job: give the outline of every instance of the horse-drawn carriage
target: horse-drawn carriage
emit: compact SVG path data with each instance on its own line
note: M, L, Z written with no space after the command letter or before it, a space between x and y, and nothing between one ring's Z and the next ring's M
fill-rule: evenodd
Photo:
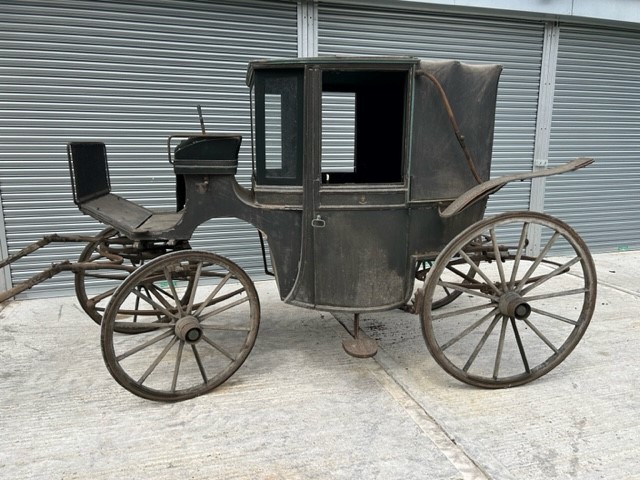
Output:
M590 252L574 230L558 219L538 212L511 212L483 219L487 197L507 183L579 169L593 160L579 159L559 167L489 180L497 89L501 66L422 61L411 57L321 58L258 61L250 63L246 82L251 89L253 177L250 190L235 181L241 136L203 133L189 135L173 149L171 137L167 144L176 177L176 210L152 211L111 192L105 144L94 142L73 142L68 145L74 200L81 211L109 226L96 237L48 237L5 260L3 267L51 241L88 241L77 263L63 262L3 294L6 299L63 270L73 270L78 301L87 314L101 325L101 346L107 367L118 383L137 395L154 400L177 401L204 394L224 382L241 366L255 343L260 317L259 299L252 281L238 265L214 253L190 249L189 241L195 229L210 218L236 217L254 225L267 240L272 267L282 301L296 306L354 314L353 340L343 342L346 352L362 358L375 354L376 344L359 329L360 314L399 308L419 314L425 339L432 356L448 373L468 384L491 388L521 385L543 375L563 361L581 339L595 309L596 275ZM336 163L325 140L333 135L345 135L348 154ZM332 128L332 114L350 119L346 127Z

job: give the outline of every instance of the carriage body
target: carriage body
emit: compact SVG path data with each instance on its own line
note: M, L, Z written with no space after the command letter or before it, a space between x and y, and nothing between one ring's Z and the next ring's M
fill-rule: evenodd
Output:
M115 380L132 393L153 400L178 401L206 393L227 380L243 363L255 343L260 317L259 299L252 281L238 265L212 252L193 251L188 243L196 228L211 218L234 217L254 225L267 238L272 265L282 301L301 307L354 314L353 338L342 342L346 352L359 358L375 355L378 346L359 329L359 315L401 307L419 315L428 350L447 373L466 383L491 389L521 385L548 373L566 358L583 336L595 309L596 277L592 256L576 232L560 220L539 212L511 212L483 219L487 197L509 182L569 172L589 165L594 160L583 157L558 167L489 179L500 65L466 65L456 61L427 62L411 57L324 58L251 61L246 80L251 92L252 182L248 189L236 180L241 136L234 134L188 133L172 152L172 135L166 144L176 177L176 210L154 212L112 193L104 143L72 142L68 146L74 200L81 211L109 226L96 237L46 237L0 263L5 266L52 241L89 241L76 263L63 262L0 295L1 302L61 271L73 270L78 303L100 327L104 361ZM89 292L89 279L101 282L99 292ZM447 307L457 298L461 307ZM554 251L569 259L554 258Z
M499 66L473 66L452 62L426 62L410 57L391 58L325 58L252 62L246 80L252 92L254 151L254 175L250 192L237 185L228 171L212 175L205 195L199 175L185 175L187 217L194 218L184 224L194 225L214 216L235 216L253 224L267 235L279 289L284 302L326 310L361 312L390 309L406 304L412 292L416 262L435 258L444 245L462 229L483 217L485 200L458 215L444 220L438 212L475 183L435 86L423 73L436 74L459 118L459 129L470 133L466 141L474 147L474 158L481 180L489 178ZM176 148L176 167L183 174L191 160L184 143ZM331 137L346 145L347 154L336 162L332 155Z

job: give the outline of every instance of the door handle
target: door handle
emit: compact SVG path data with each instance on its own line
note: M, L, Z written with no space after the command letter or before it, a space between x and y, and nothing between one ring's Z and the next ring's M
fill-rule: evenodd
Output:
M326 221L319 215L317 215L316 218L311 221L311 223L312 227L317 228L324 228L326 224Z

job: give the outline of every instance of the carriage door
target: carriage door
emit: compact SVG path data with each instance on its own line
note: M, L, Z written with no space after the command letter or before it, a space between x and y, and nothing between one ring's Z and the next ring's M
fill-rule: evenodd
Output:
M407 295L408 247L408 213L406 207L407 185L404 162L407 71L393 70L360 70L324 70L320 72L322 87L320 132L319 155L315 155L313 173L313 216L312 220L315 286L315 304L320 308L362 311L389 308L402 303Z

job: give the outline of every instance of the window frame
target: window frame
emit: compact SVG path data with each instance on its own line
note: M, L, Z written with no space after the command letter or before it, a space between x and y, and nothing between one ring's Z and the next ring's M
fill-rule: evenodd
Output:
M257 185L272 186L302 186L303 163L304 101L304 69L275 69L255 71L254 96L255 112L254 118L255 124L255 177ZM284 152L285 147L281 140L282 156L282 167L280 171L290 168L293 174L288 176L270 175L270 171L276 171L267 168L267 154L266 95L275 93L270 90L269 83L279 79L294 79L295 94L285 97L283 92L274 92L283 94L283 100L295 102L288 108L293 108L294 122L287 122L285 116L281 114L281 120L280 129L282 137L287 136L292 137L293 152ZM281 110L285 108L282 102Z

